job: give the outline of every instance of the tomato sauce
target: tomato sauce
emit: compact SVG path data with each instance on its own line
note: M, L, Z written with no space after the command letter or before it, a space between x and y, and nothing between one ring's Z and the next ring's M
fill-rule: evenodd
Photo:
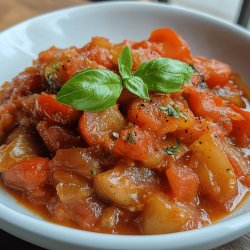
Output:
M95 37L87 44L80 48L72 47L65 49L53 47L41 52L31 67L27 68L11 81L4 83L0 91L0 186L13 196L19 203L48 221L77 229L114 234L137 235L170 233L196 229L216 222L238 209L248 197L250 184L250 127L249 90L229 65L216 59L209 59L191 54L189 46L175 31L166 28L153 31L149 39L138 42L125 40L117 44L111 43L107 38ZM62 103L56 97L66 84L79 72L87 69L108 70L119 75L119 58L126 46L130 47L132 59L132 73L134 74L142 64L160 58L167 58L185 63L186 67L191 67L193 74L190 80L173 93L166 94L155 91L149 91L149 98L141 98L124 87L117 101L113 106L98 112L87 112Z

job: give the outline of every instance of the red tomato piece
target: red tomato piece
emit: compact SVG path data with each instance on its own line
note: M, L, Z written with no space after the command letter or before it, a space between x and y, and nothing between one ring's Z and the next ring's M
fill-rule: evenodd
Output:
M210 60L202 57L196 56L193 57L193 62L194 66L204 74L207 83L209 87L214 87L218 85L222 87L226 84L227 84L230 79L232 74L232 70L230 66L229 65L224 63L217 60L212 59Z
M131 105L128 111L128 119L132 122L139 126L141 129L155 132L158 136L162 136L165 134L176 131L178 129L186 128L191 127L193 123L194 117L188 106L186 102L183 98L171 98L167 95L151 95L151 100L149 101L140 99L136 99ZM168 115L167 112L162 111L162 107L167 107L168 105L177 110L185 116L183 117L176 117Z
M120 138L117 139L114 150L119 153L131 159L138 160L144 161L149 155L150 154L148 146L152 144L153 138L154 140L153 136L141 130L136 126L122 130L120 134Z
M50 159L39 157L31 157L33 158L26 159L15 165L9 168L3 175L3 180L5 184L6 185L12 188L19 190L27 191L31 191L40 187L46 184L47 180L47 168L49 160Z
M58 55L62 53L62 49L57 48L54 46L53 46L48 49L44 51L40 52L39 57L39 59L38 59L40 63L45 63L53 61L57 56L58 58Z
M183 201L190 201L194 199L197 194L197 192L199 184L199 180L198 175L190 168L186 167L182 167L171 165L166 171L166 175L168 179L171 189L174 195L178 200Z
M50 152L54 153L59 149L67 148L78 147L83 145L83 141L82 141L80 136L78 135L73 131L67 128L62 127L58 125L52 124L46 121L40 121L36 126L37 130L43 141L45 145Z
M142 161L144 165L148 167L157 168L158 164L165 158L167 154L164 151L160 141L154 136L148 132L141 130L138 126L133 126L125 129L121 131L120 135L116 142L114 149L114 152L119 153L119 154L132 160L137 160Z
M209 122L204 119L200 117L198 117L197 119L196 117L194 124L188 128L184 129L180 129L175 132L175 133L180 141L188 145L192 143L196 140L202 135L206 133L209 133L214 134L220 137L224 137L225 133L220 127L216 124L212 122Z
M67 105L61 103L56 100L55 96L50 94L43 93L37 97L36 104L36 108L40 116L45 119L53 122L65 125L71 125L76 123L80 117L82 112L79 111Z
M96 145L100 144L104 149L108 150L112 150L114 146L114 138L113 133L119 133L122 129L126 123L126 122L123 116L120 112L117 105L110 108L101 112L94 112L96 113L88 112L84 112L82 116L79 121L78 127L80 133L86 142L90 145Z
M242 116L244 118L241 120L234 120L233 123L233 130L232 134L235 136L238 146L243 147L250 145L250 112L244 110L234 105L231 105L231 108L236 112Z
M171 29L167 28L163 28L165 29L158 29L153 31L150 36L149 41L157 43L163 43L163 48L165 56L173 59L177 59L186 62L191 62L191 60L190 49L188 45L176 32Z
M212 120L214 122L221 124L224 129L229 133L232 131L232 121L241 120L243 119L241 115L233 110L232 108L225 106L221 98L211 95L204 91L200 90L193 89L191 88L188 92L184 94L186 99L187 99L189 106L195 115L200 116L208 120Z

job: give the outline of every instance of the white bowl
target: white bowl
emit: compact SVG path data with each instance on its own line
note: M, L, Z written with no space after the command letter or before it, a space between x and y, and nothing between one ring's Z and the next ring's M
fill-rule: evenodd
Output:
M0 83L9 80L31 63L40 51L54 45L64 48L73 45L81 46L90 40L91 36L105 36L116 42L126 39L138 40L147 38L151 30L161 27L170 27L174 29L190 44L193 54L198 54L219 59L228 63L233 67L235 71L241 74L245 82L250 83L249 65L250 47L250 34L244 30L238 27L209 16L181 8L166 5L129 2L122 2L118 3L108 3L82 6L58 11L29 20L0 33ZM202 229L164 235L142 236L125 236L101 234L72 229L47 222L24 208L3 190L0 190L0 227L10 233L30 242L49 249L109 249L152 249L156 250L165 249L175 250L180 249L191 250L212 248L237 238L243 234L250 232L250 221L249 202L235 213L222 221Z

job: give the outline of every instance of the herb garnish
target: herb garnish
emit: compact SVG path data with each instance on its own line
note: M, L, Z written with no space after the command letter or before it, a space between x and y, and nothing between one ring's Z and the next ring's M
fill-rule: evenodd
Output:
M182 119L183 117L186 121L188 118L184 113L180 112L179 108L175 105L168 104L167 106L158 106L158 108L166 114L171 117L178 118L182 117Z
M121 77L109 70L97 69L93 69L89 68L78 72L64 84L57 96L57 101L68 105L80 110L91 112L97 112L108 109L114 105L119 97L123 88L124 87L134 94L144 99L149 99L149 91L164 93L171 93L179 91L181 87L191 79L193 72L193 70L191 66L183 62L167 58L158 58L142 63L136 72L132 73L132 57L131 50L127 45L120 55L118 61L119 72Z
M50 65L45 68L44 73L46 79L49 85L48 91L51 92L56 93L60 90L60 86L58 85L59 79L59 66L56 64L52 65Z
M58 78L58 74L59 68L57 64L53 65L50 65L45 68L45 70L44 74L46 79L49 84L52 84L56 82Z
M93 176L96 176L97 174L97 169L95 168L93 169L90 170L90 171Z
M121 139L128 142L128 143L132 144L136 144L136 141L134 137L133 138L133 134L132 131L129 131L128 134L128 136L121 136Z
M176 145L174 145L165 149L166 153L169 155L173 155L178 152L181 147L180 141L177 139L176 141Z

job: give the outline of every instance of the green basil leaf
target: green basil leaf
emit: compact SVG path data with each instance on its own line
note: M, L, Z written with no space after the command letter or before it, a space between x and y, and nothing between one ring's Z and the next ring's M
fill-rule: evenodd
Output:
M131 77L132 61L132 57L130 48L127 45L123 50L118 59L118 63L119 71L123 79L127 79Z
M191 78L193 74L193 69L189 65L185 63L180 61L167 58L159 58L149 61L145 62L140 65L139 69L135 72L135 76L137 76L141 78L145 84L147 84L149 90L152 91L164 93L171 93L179 91L183 84L187 83Z
M107 70L90 69L86 69L77 73L70 79L65 83L57 95L57 101L68 105L80 110L91 112L97 112L105 110L113 106L116 102L120 95L122 90L122 86L120 77L116 74L111 71Z
M148 88L147 86L140 77L134 76L132 76L128 79L124 80L123 85L124 83L124 87L128 89L129 91L143 99L150 99L149 96L148 92Z

